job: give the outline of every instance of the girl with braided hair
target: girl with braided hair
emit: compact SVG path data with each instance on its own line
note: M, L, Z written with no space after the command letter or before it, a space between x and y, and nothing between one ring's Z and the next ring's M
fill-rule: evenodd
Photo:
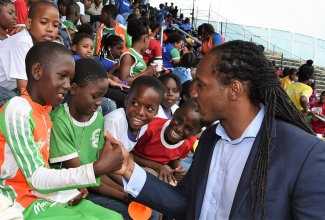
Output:
M325 142L317 138L302 114L293 104L281 86L273 66L255 43L242 41L231 41L214 48L198 63L195 79L195 84L191 95L197 106L197 110L201 115L201 121L209 126L202 134L190 169L176 187L171 187L148 175L133 162L131 157L124 156L128 170L122 176L127 180L125 188L138 202L151 207L167 216L177 219L322 219L325 215L325 178L321 173L325 168ZM221 122L211 126L217 119Z

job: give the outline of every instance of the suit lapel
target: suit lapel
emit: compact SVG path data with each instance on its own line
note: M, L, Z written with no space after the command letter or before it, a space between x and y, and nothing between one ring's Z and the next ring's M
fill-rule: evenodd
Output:
M236 216L242 204L250 191L250 184L252 173L254 161L255 158L258 150L258 146L260 142L261 138L261 129L260 129L254 142L251 150L247 160L243 171L239 182L233 202L230 214L229 219L234 219ZM274 118L273 128L272 126L271 143L269 149L269 154L271 154L275 146L272 143L272 138L273 140L276 136L276 121ZM256 181L255 179L254 182Z

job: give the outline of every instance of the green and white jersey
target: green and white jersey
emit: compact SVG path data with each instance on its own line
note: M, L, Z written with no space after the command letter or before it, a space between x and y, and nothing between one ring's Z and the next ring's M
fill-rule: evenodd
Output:
M121 59L125 54L129 54L135 59L135 63L131 66L130 75L130 76L134 76L143 71L147 68L147 66L141 54L137 53L133 48L130 48L129 52L126 52L122 54Z
M103 122L104 124L103 116L96 111L89 121L85 122L80 122L75 120L70 114L68 105L64 104L52 111L50 115L52 122L52 128L50 144L50 164L58 163L69 160L74 158L79 157L82 164L86 164L94 162L98 159L99 154L99 150L103 147L104 142L103 133Z

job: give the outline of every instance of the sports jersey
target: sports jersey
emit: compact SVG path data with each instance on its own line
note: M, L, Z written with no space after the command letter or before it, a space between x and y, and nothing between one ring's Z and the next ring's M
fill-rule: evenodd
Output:
M149 124L146 132L140 139L136 145L133 151L136 154L144 158L166 165L171 161L178 158L186 158L186 157L192 148L196 140L195 135L185 140L183 140L176 144L172 145L167 143L164 137L164 133L167 127L170 123L169 119L154 118Z
M131 135L131 131L130 131L124 108L120 108L111 112L104 117L104 131L109 131L115 139L119 140L123 143L126 150L130 152L132 150L139 139L145 132L147 129L148 125L147 125L142 126L138 134L137 138L135 138Z
M130 48L129 52L126 52L122 54L120 59L120 61L125 54L130 54L135 60L134 64L131 67L130 72L130 76L134 76L143 71L147 68L147 66L141 54L137 53L133 48Z
M172 115L169 115L166 111L162 105L159 105L159 107L157 115L154 117L169 119L170 119L174 116L172 116L179 107L178 105L174 104L171 108Z
M94 54L99 56L100 54L100 49L102 37L107 34L112 34L120 36L123 40L125 44L123 51L124 52L128 51L128 48L130 48L132 44L131 39L131 37L127 34L126 27L123 25L116 22L114 28L108 28L102 24L102 26L97 30L96 35L94 39Z
M79 158L82 164L86 164L97 161L99 155L99 151L102 147L104 142L103 137L103 116L96 111L91 118L86 122L81 122L77 121L70 115L69 110L67 103L65 103L51 112L50 116L52 121L52 128L50 144L51 144L50 155L50 163L57 163L69 160L75 158Z
M225 41L224 37L220 34L220 33L216 32L212 34L208 40L204 40L202 43L202 51L204 54L208 53L209 50L218 45L220 45L224 43Z
M130 1L126 0L118 0L116 5L119 5L119 14L127 13L131 13L131 8L130 10L131 5Z
M285 89L292 102L293 102L300 112L301 110L302 112L303 108L301 105L300 100L301 96L306 96L308 101L313 91L311 87L305 84L297 82L298 83L292 83L288 85L287 85L286 89Z
M147 65L149 65L148 62L150 59L154 58L161 59L162 57L162 48L159 42L155 39L150 39L149 47L147 49L144 54L142 54L144 60Z
M173 68L174 66L172 62L172 60L180 59L180 54L178 50L172 44L168 43L162 47L162 52L163 64L165 68Z
M99 185L99 181L95 177L93 169L93 164L89 164L72 169L55 170L49 168L48 162L49 156L50 136L52 125L50 118L48 114L52 106L43 106L33 102L25 90L20 97L14 97L1 108L0 113L0 183L1 193L13 201L13 206L22 211L37 199L31 192L33 190L43 193L48 193L65 189L80 188Z

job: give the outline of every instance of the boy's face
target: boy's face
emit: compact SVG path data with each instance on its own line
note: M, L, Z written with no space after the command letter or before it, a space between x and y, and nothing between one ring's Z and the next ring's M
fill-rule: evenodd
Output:
M86 10L90 8L94 0L81 0L81 1L84 5Z
M190 107L189 106L185 106L182 108L180 108L176 110L172 120L165 130L164 136L167 143L171 144L175 144L192 136L196 135L201 127L200 124L200 114Z
M289 77L291 81L295 81L297 77L297 72L292 73L294 74L289 75Z
M28 30L32 38L34 44L44 41L52 41L58 35L58 31L60 26L59 13L57 9L53 6L44 5L40 5L38 9L33 18L27 18L26 21L26 27Z
M104 78L102 79L98 79L98 82L95 84L89 84L83 87L78 86L74 83L72 83L70 92L71 96L71 100L74 104L70 106L71 115L76 119L81 118L83 118L86 116L91 116L96 112L98 108L102 103L102 99L106 92L108 87L108 79Z
M84 38L77 44L79 45L74 45L73 44L72 49L75 53L75 54L79 55L83 58L92 58L93 56L93 40L92 40L89 38Z
M34 94L33 100L38 103L42 105L46 105L57 106L61 104L63 100L65 95L70 88L70 80L74 74L75 63L73 57L70 55L63 55L57 60L52 62L46 67L42 67L40 64L36 63L32 66L33 81L37 81L33 88L34 92L30 92L30 94Z
M152 121L153 117L157 114L159 106L161 99L159 93L149 87L145 86L139 86L125 99L126 117L131 131L133 136L137 136L137 132L139 131L141 127L147 124Z
M163 107L167 108L171 108L178 100L180 96L180 92L174 79L170 78L167 78L163 83L166 88L166 90L164 94L164 97L161 104L162 104Z

